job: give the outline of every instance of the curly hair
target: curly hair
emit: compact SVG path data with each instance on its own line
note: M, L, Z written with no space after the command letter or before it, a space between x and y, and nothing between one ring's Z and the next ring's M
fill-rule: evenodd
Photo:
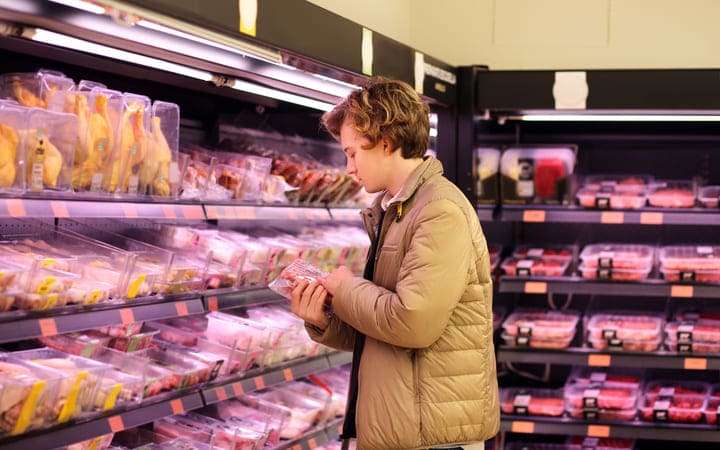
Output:
M372 148L385 138L392 143L393 150L400 148L404 159L423 157L429 145L429 108L411 86L404 82L381 77L372 77L361 88L352 92L332 110L323 114L321 123L336 140L340 140L340 128L348 120L358 133L370 141L368 148Z

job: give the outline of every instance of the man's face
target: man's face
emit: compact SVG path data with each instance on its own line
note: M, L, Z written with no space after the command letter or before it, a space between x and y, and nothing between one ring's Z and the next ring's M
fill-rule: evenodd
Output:
M354 174L368 193L375 193L387 189L389 170L390 167L386 143L382 140L374 147L368 149L363 148L370 144L369 140L355 131L352 125L346 121L341 127L340 132L340 142L347 159L346 171L350 174Z

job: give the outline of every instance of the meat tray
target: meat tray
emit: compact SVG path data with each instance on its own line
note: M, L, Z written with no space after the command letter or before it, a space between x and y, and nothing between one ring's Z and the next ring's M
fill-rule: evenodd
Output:
M531 336L546 339L572 339L575 333L577 323L580 316L579 312L570 310L562 311L522 310L513 313L504 320L503 327L505 333L509 336Z
M511 388L501 389L501 411L506 414L561 417L564 411L564 405L563 390Z
M570 259L554 258L530 259L521 259L510 257L503 261L501 268L507 276L542 276L559 277L564 275L570 263Z
M689 181L675 180L656 183L650 190L647 203L651 206L663 208L692 208L695 204L695 191L693 183Z
M639 408L643 420L649 421L695 423L703 419L710 387L707 383L693 382L655 381L648 384Z
M707 208L717 208L719 205L720 190L720 186L705 186L699 189L698 195L698 199L702 205Z
M647 270L653 265L655 252L655 248L647 245L608 243L586 245L580 255L580 259L586 268L603 268L624 269Z

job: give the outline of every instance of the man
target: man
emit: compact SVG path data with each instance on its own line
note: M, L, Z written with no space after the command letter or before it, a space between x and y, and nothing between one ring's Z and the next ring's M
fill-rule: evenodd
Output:
M487 246L475 210L460 191L444 177L441 162L425 155L429 142L429 109L407 83L374 77L361 89L353 92L322 118L323 126L340 142L347 158L347 172L355 175L369 193L379 193L373 205L362 212L363 221L372 241L364 278L356 277L347 267L340 267L318 282L300 282L293 291L291 302L293 312L304 320L311 339L335 348L354 352L347 411L342 438L357 438L358 449L483 448L483 441L495 435L499 426L499 407L492 332L492 289ZM322 311L326 301L331 302L332 316Z

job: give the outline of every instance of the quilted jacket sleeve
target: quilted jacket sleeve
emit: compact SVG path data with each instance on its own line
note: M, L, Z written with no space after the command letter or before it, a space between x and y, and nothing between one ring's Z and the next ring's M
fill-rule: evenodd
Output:
M436 200L425 205L407 231L412 236L399 270L395 292L386 289L360 278L349 278L340 284L333 306L336 316L357 330L375 339L397 346L409 348L425 348L434 343L440 336L447 325L451 314L466 288L470 263L473 251L467 221L459 206L449 200Z
M328 327L324 330L306 322L305 327L308 334L312 340L335 349L343 351L353 351L356 333L352 327L340 320L337 316L332 316Z

